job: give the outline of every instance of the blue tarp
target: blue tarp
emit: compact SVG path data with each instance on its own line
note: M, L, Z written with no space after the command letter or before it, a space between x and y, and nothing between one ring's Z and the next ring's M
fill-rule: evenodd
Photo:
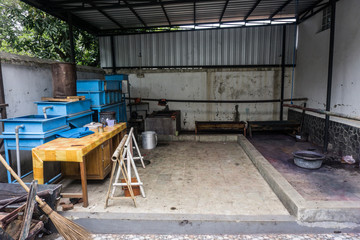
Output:
M68 138L81 138L94 133L93 131L90 131L88 127L83 127L79 128L76 128L66 131L60 133L56 135L57 137Z

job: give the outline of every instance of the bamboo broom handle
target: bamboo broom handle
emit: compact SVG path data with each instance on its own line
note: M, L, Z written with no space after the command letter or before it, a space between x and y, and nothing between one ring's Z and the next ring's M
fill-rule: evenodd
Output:
M30 189L29 188L21 179L8 164L4 158L0 154L0 161L4 166L11 174L24 189L25 189L28 193ZM44 204L44 203L36 194L36 201L40 204Z

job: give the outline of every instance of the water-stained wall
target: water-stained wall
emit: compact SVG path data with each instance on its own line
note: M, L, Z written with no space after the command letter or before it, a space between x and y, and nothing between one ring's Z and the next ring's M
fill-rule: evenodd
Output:
M143 70L142 74L136 74L136 71L128 70L131 87L131 97L163 99L213 100L253 100L276 99L280 99L281 79L281 68L233 68L231 69L211 69L173 70ZM195 126L195 121L224 121L247 120L278 120L280 107L279 103L258 103L246 104L224 103L182 103L168 102L169 108L173 110L181 110L182 114L181 125L182 129L187 130L194 130ZM290 98L291 88L291 69L286 69L285 90L285 98ZM157 102L150 102L150 112L163 109L163 107L157 105ZM283 117L286 118L286 110Z

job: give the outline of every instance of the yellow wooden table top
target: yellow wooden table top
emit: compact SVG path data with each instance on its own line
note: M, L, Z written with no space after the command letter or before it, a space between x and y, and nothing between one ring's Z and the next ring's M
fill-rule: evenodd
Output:
M82 162L82 158L88 153L107 140L113 137L125 129L126 129L126 123L120 123L112 127L105 127L104 133L98 133L97 130L91 130L95 132L95 133L82 138L58 138L39 146L32 149L32 154L43 161L57 161L78 162Z

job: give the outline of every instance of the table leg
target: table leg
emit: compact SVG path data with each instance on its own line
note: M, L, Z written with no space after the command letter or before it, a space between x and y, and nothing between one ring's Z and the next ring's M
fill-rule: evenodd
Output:
M80 163L80 169L81 179L82 189L83 203L83 207L87 207L88 205L88 200L87 183L86 170L85 157L83 157L83 161L81 162Z
M33 170L33 174L34 180L37 180L38 182L38 184L44 184L44 175L43 162L35 152L32 152Z

